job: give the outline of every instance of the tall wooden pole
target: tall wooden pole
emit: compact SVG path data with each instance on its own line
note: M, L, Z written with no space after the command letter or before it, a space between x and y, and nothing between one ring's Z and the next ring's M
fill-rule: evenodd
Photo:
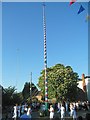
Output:
M48 85L47 72L47 54L46 41L46 24L45 11L45 4L43 4L43 24L44 38L44 63L45 77L45 103L46 111L48 108Z
M32 73L31 71L31 75L30 84L30 101L32 104Z
M15 54L17 55L16 58L17 56L16 61L17 59L16 63L17 61L16 65L17 63L16 68L16 81L15 86L17 91L18 86L19 76L20 72L19 63L20 62L19 59L19 55L20 49L18 47L16 50L17 53Z

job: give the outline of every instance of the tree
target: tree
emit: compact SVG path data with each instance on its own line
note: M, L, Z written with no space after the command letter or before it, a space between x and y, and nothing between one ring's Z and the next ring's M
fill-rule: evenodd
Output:
M21 92L17 93L14 93L13 96L13 103L15 104L18 103L16 104L21 104L23 100L23 97Z
M56 98L58 100L60 100L60 98L64 99L75 100L75 96L77 93L77 86L78 74L72 71L74 70L69 66L67 66L65 67L64 65L60 64L56 64L56 65L49 68L47 68L48 77L47 75L48 81L48 97L49 99ZM39 88L40 88L43 95L44 97L45 91L45 87L43 86L45 86L44 82L45 84L44 77L44 70L41 71L41 76L39 78L38 84L37 84Z
M9 87L4 89L3 87L2 94L2 104L6 106L14 104L13 103L13 95L16 89L14 88L16 87L13 87L9 86Z
M22 96L21 93L17 93L15 87L8 86L10 87L6 88L3 88L2 86L2 105L4 106L8 106L13 105L17 103L18 104L20 104L22 100Z

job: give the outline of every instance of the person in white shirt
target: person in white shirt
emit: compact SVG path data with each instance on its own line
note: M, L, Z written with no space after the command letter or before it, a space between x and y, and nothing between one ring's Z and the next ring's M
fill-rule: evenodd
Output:
M31 113L32 111L30 106L29 106L27 111L27 115L28 115L30 119L31 117Z
M73 103L71 103L70 106L70 116L74 117L73 118L73 120L77 120L77 117L75 108Z
M24 109L25 111L29 110L27 108L28 106L25 102Z
M18 106L17 103L14 107L14 114L12 118L17 118L19 116L17 114L18 110Z
M64 120L65 114L65 108L63 104L61 104L61 120Z
M53 109L52 105L50 105L50 110L49 108L50 115L50 119L53 119L54 115L54 107Z

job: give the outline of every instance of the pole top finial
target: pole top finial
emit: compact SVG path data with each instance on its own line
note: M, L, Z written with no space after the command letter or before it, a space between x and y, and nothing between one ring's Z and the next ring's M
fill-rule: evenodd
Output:
M44 1L42 5L45 6L46 6L45 3Z

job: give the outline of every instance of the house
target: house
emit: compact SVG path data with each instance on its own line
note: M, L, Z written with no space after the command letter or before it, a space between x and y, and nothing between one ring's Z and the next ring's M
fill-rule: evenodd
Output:
M84 94L78 96L82 96L85 97L85 100L87 96L87 100L90 101L90 76L85 76L83 73L82 76L81 80L80 80L76 83L78 83L78 88L80 88L83 94L84 92Z
M36 96L36 98L40 101L42 101L42 94L39 90Z

